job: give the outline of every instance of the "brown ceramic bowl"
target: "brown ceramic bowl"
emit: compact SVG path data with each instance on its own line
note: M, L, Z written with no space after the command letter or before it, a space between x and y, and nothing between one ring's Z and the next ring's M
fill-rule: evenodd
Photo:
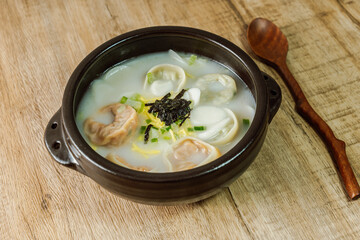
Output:
M75 170L89 177L105 188L126 198L139 202L150 204L170 204L192 202L200 200L210 196L227 186L240 176L254 160L262 145L266 134L268 125L279 108L281 101L281 92L279 87L273 79L261 72L251 58L243 51L234 44L223 38L208 32L196 29L184 27L172 27L167 26L145 28L126 33L111 39L94 50L80 63L71 76L67 84L63 97L62 106L49 122L45 134L45 144L52 157L59 163ZM75 123L75 114L80 101L91 82L108 68L121 61L148 53L166 51L171 48L176 51L192 53L210 58L227 66L247 84L255 98L256 104L256 111L253 121L244 137L228 152L219 158L205 165L189 170L170 173L149 173L132 170L117 165L107 160L95 152L86 142L81 135Z

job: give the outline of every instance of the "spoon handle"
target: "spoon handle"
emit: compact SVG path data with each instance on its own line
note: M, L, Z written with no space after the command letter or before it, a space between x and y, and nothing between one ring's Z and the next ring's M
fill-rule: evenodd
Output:
M320 135L330 151L335 161L335 164L339 171L344 185L347 193L350 199L357 199L360 195L360 188L353 171L348 160L345 150L345 142L336 138L332 130L327 124L315 111L311 106L307 100L299 85L290 71L285 61L276 64L276 69L279 73L288 86L291 92L296 103L296 110L318 133Z

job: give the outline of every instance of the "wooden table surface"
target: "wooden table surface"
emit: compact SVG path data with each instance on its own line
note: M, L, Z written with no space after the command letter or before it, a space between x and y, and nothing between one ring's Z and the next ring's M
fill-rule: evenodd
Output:
M320 138L294 110L294 103L288 90L276 72L260 62L251 52L246 40L246 27L254 17L264 17L275 22L289 39L288 65L314 108L332 128L338 138L346 141L348 158L359 180L360 176L360 0L200 0L153 0L117 1L113 0L89 1L62 0L40 1L2 1L0 11L0 192L0 239L360 239L360 200L350 202L346 197L330 155ZM211 198L194 204L174 206L148 206L125 200L108 192L89 178L56 163L46 151L43 141L44 129L51 117L61 105L62 95L68 79L79 62L96 47L108 39L134 29L158 25L183 25L207 30L230 40L250 54L261 69L275 78L283 92L282 105L269 127L265 142L257 158L245 173L225 190Z

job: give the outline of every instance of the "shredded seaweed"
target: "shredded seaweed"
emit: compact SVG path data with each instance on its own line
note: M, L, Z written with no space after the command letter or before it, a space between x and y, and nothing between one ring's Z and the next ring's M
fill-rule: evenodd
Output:
M143 134L145 134L144 137L144 143L147 143L149 139L149 133L151 129L151 127L154 125L150 124L146 127L145 133Z
M178 121L180 122L179 126L181 126L186 119L189 118L191 109L190 106L191 101L186 100L181 98L186 91L184 88L174 99L170 99L171 94L169 93L165 95L161 100L157 100L153 103L146 103L145 106L151 106L148 112L153 114L157 116L160 120L164 122L166 126L170 126L173 122L174 123Z
M191 101L182 98L186 90L182 89L172 100L171 97L171 93L166 94L164 97L159 100L155 100L155 102L151 103L146 103L145 106L150 106L148 112L152 114L158 118L165 123L165 129L159 129L165 132L171 130L171 124L176 123L180 128L184 122L190 117L190 113L191 109L190 107ZM149 122L151 121L146 121L147 124L149 124L145 130L144 143L147 143L149 139L150 129L155 127Z

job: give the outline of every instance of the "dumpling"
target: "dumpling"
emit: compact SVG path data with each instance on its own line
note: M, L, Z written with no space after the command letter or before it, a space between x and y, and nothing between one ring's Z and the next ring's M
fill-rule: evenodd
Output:
M91 142L95 144L100 146L107 145L118 146L124 143L129 137L135 133L136 128L138 124L138 117L134 109L128 105L123 104L119 103L115 103L104 107L98 111L101 113L111 112L115 119L110 124L106 124L96 121L91 118L87 118L84 123L84 132Z
M196 85L201 91L201 101L219 105L230 101L236 93L237 91L235 80L231 77L227 75L223 74L208 74L201 77L197 80Z
M235 115L230 109L226 108L222 108L214 106L200 106L195 108L194 108L190 117L190 120L193 126L200 126L204 128L200 131L196 131L196 135L199 139L203 140L212 144L219 145L225 144L229 142L233 139L237 132L239 128L238 120Z
M200 166L216 159L221 155L218 149L211 145L196 138L190 137L185 137L170 145L168 149L164 152L164 158L167 162L170 172L175 171L179 171L188 170Z
M186 76L184 70L180 67L175 65L169 64L161 64L153 67L149 70L146 76L144 86L145 89L149 89L152 94L159 97L164 95L172 91L176 93L180 91L184 86L186 82Z

